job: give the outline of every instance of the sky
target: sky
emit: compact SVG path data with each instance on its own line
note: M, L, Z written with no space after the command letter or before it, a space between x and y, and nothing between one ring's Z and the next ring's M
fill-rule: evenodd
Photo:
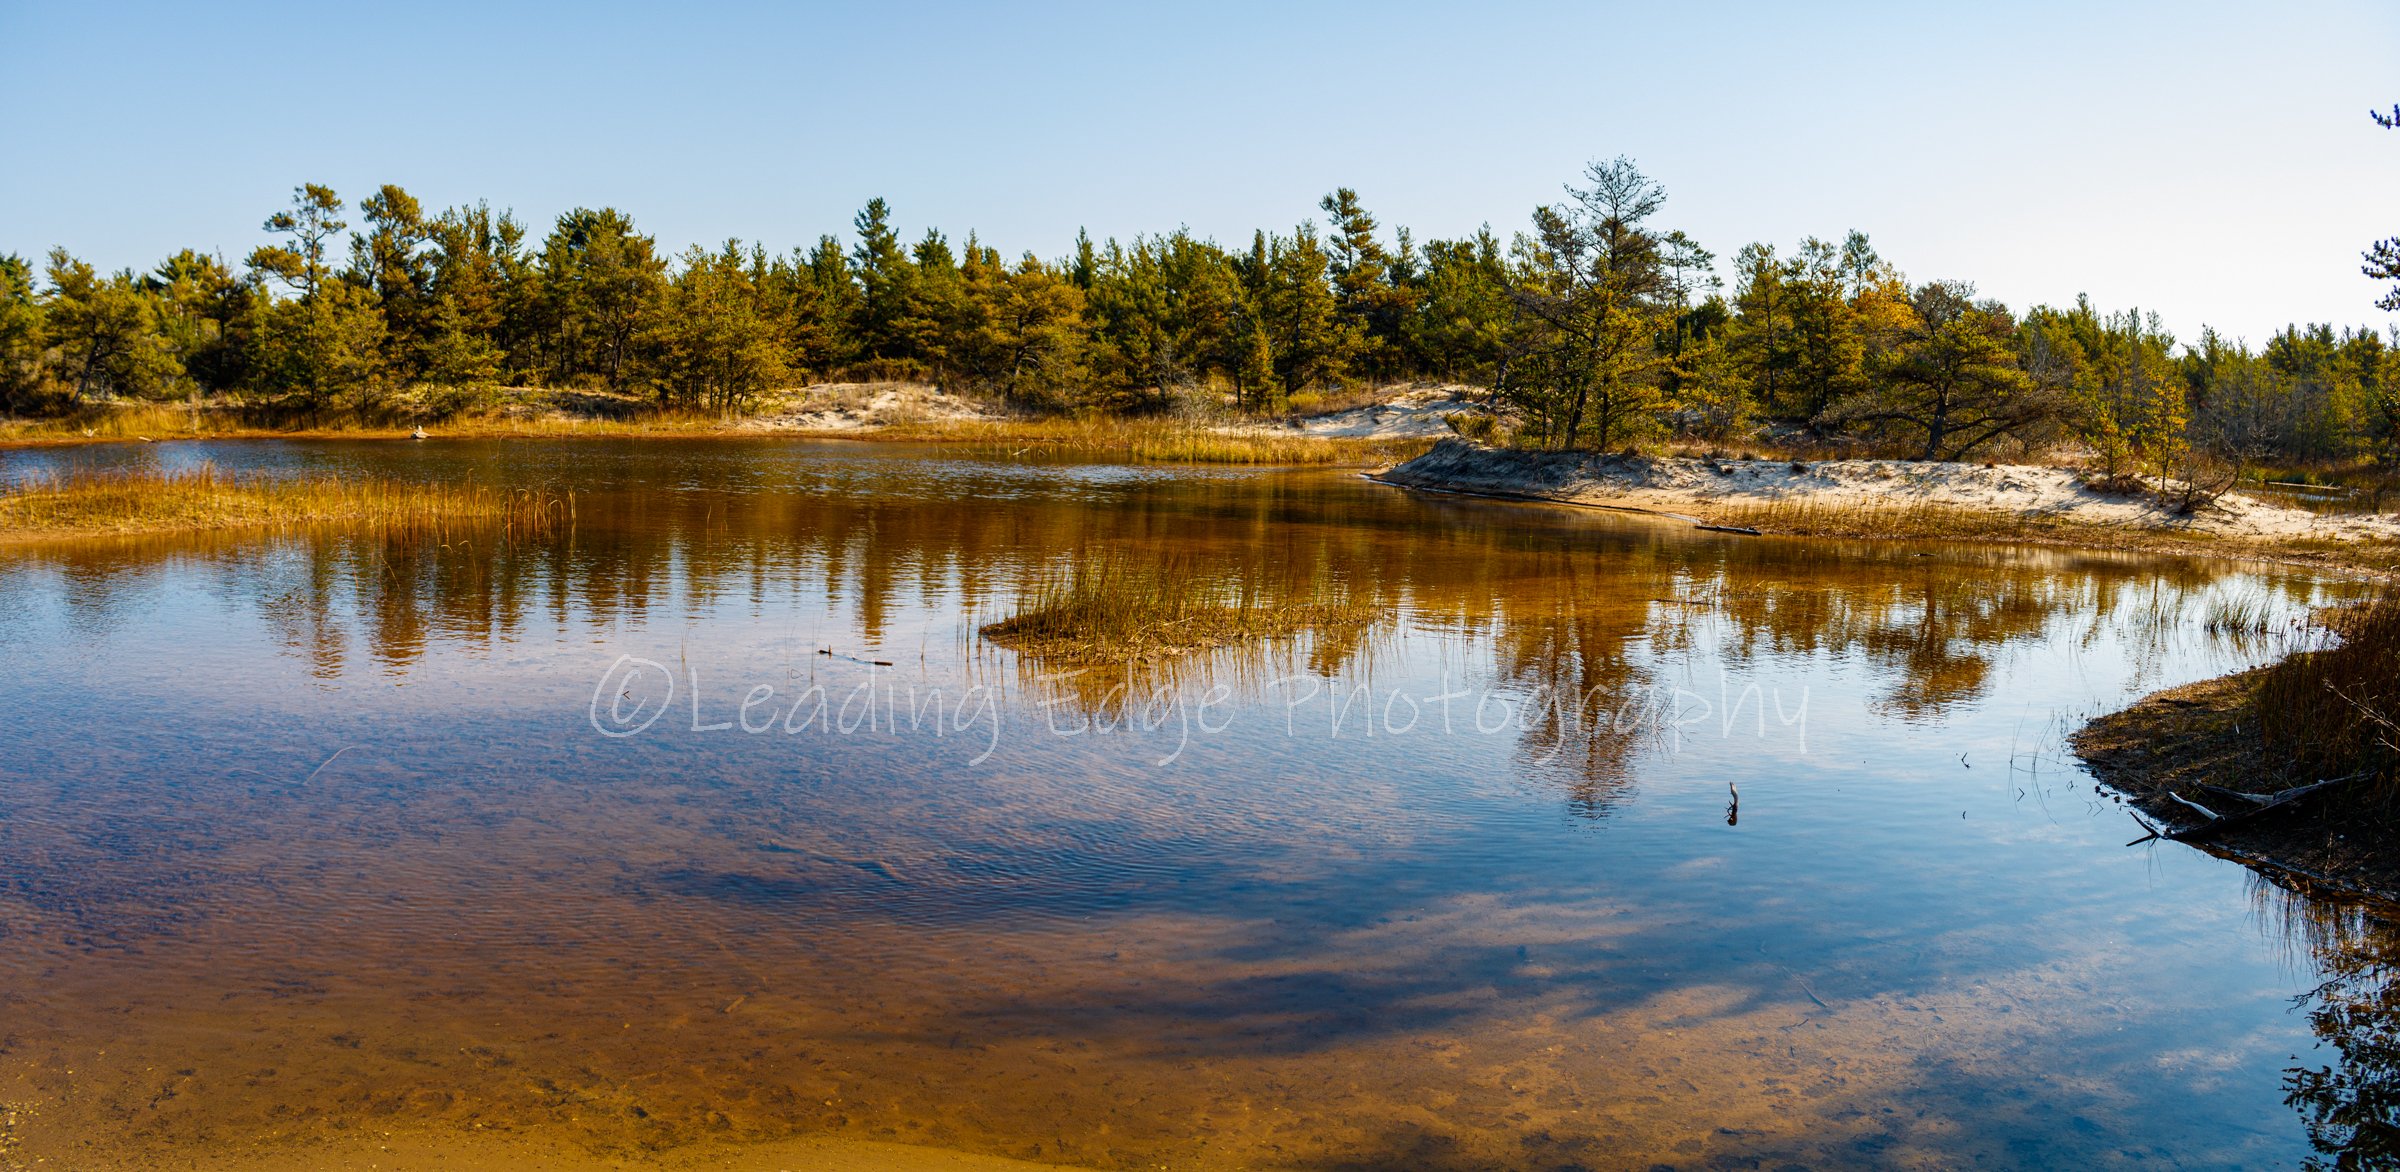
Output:
M904 234L973 232L1004 252L1064 256L1080 227L1103 239L1186 227L1230 245L1320 215L1318 198L1352 186L1381 221L1428 239L1518 229L1592 160L1626 155L1669 190L1660 226L1681 228L1728 261L1741 245L1863 231L1911 279L1963 279L2015 306L2074 301L2154 310L2186 340L2205 324L2257 343L2291 320L2388 327L2358 252L2400 228L2400 132L2376 128L2367 111L2400 103L2400 6L2345 3L1711 5L1505 4L1018 5L920 4L129 4L0 1L0 251L35 256L59 245L106 268L145 267L186 246L238 259L267 238L258 225L303 181L330 184L352 202L393 181L433 208L485 200L543 230L563 210L615 205L670 250L737 237L781 250L839 234L869 197L886 197Z

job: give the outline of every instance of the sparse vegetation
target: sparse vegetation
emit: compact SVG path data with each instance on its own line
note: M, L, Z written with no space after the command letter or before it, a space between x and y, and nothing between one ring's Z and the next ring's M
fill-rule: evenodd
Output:
M2387 598L2336 613L2328 621L2337 640L2332 646L2293 655L2262 672L2255 700L2257 736L2267 760L2284 764L2287 778L2320 778L2364 773L2371 775L2378 807L2389 806L2400 781L2400 671L2400 598Z
M410 483L379 478L229 476L206 464L175 472L82 472L25 481L0 494L0 543L176 531L289 528L312 525L352 526L390 535L445 538L453 532L498 530L506 538L544 536L572 519L572 497L544 491Z
M2400 899L2400 853L2391 849L2393 821L2400 815L2400 683L2391 668L2400 661L2400 599L2388 597L2332 612L2326 619L2328 643L2300 650L2269 666L2164 691L2089 724L2075 736L2075 747L2107 784L2132 796L2168 836L2195 839L2312 882L2327 882ZM2241 640L2267 631L2270 617L2263 597L2217 599L2203 619L2210 633Z
M1020 420L936 422L883 429L874 435L879 440L919 441L963 446L982 452L1107 459L1132 462L1282 465L1383 464L1406 460L1428 450L1432 441L1426 439L1316 436L1259 428L1221 428L1175 419L1134 419L1097 415Z
M1113 552L1082 556L1023 590L1012 616L983 626L983 635L1025 654L1064 661L1117 661L1178 655L1250 640L1290 636L1310 631L1364 626L1376 618L1374 607L1323 582L1298 588L1291 595L1272 595L1249 582L1231 583L1210 575L1204 567L1182 558L1150 563Z

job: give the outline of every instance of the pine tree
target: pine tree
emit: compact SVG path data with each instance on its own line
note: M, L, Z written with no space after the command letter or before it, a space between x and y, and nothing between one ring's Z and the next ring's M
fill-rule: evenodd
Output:
M432 234L417 200L398 185L388 183L359 204L367 230L352 237L350 277L375 295L385 320L396 366L412 372L420 367L418 351L433 328L434 308L431 297L434 266L426 248Z
M662 401L690 403L723 412L739 411L788 375L777 324L762 311L756 282L758 258L744 251L739 240L731 240L714 253L695 246L682 255L680 267L663 291L658 312L650 318L641 337L646 369Z
M1668 330L1674 308L1657 238L1647 226L1665 200L1665 191L1624 157L1587 167L1585 188L1569 187L1567 203L1536 208L1533 233L1518 238L1512 296L1539 325L1539 335L1526 359L1527 376L1513 393L1531 406L1555 442L1570 447L1588 436L1603 449L1638 437L1656 426L1665 361L1656 342Z
M889 223L889 208L881 197L870 200L853 221L858 241L851 252L860 293L854 331L863 358L889 360L907 358L913 342L898 325L909 313L914 281L914 268Z
M47 274L51 285L45 310L46 337L61 353L61 371L78 403L94 393L151 398L169 390L184 374L158 324L154 303L128 271L103 278L87 262L76 260L62 248L51 251Z
M653 238L636 233L631 218L611 208L578 209L561 216L541 252L543 306L552 376L569 382L581 376L597 376L610 390L622 389L630 377L633 341L646 326L664 289L666 263L657 254Z
M13 415L31 407L44 386L44 309L36 293L31 264L17 254L0 254L0 406Z
M291 245L262 246L251 253L248 261L250 268L282 281L303 299L313 299L332 274L329 258L331 242L349 226L337 216L343 204L332 188L311 183L295 189L292 208L272 214L263 224L264 231L290 237Z

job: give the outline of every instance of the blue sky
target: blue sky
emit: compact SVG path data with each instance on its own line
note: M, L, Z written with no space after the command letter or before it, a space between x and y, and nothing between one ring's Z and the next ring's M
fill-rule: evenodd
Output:
M1742 243L1864 230L1912 278L1965 278L2016 306L2089 294L2106 307L2153 307L2187 338L2204 322L2256 340L2291 319L2385 326L2356 258L2369 239L2400 233L2400 132L2378 130L2365 111L2400 101L2400 8L2364 5L1718 5L1704 18L1685 5L742 5L139 5L0 2L0 250L36 254L58 243L107 267L148 265L186 245L239 257L263 238L257 226L303 180L331 183L353 202L381 182L400 182L432 208L484 198L538 226L574 205L617 205L670 248L738 236L782 249L840 232L867 197L886 196L910 236L932 224L1015 251L1063 255L1079 225L1101 237L1187 226L1228 243L1311 216L1325 191L1352 185L1381 219L1427 238L1518 227L1589 159L1628 154L1670 189L1663 218L1728 258Z

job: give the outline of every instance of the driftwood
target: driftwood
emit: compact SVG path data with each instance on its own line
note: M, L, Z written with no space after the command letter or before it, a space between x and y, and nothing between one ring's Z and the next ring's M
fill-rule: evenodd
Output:
M2171 840L2187 842L2212 837L2232 827L2249 822L2323 792L2369 776L2372 770L2338 778L2325 780L2280 791L2253 808L2222 816L2215 815L2199 804L2170 793L2166 795L2185 805L2211 815L2211 820L2193 828L2169 831L2162 836Z
M1701 523L1694 525L1696 529L1708 531L1731 533L1754 536L1762 535L1760 530L1748 527L1719 525Z
M866 659L833 650L829 648L819 648L817 654L837 658L864 665L879 666L895 666L891 661Z

